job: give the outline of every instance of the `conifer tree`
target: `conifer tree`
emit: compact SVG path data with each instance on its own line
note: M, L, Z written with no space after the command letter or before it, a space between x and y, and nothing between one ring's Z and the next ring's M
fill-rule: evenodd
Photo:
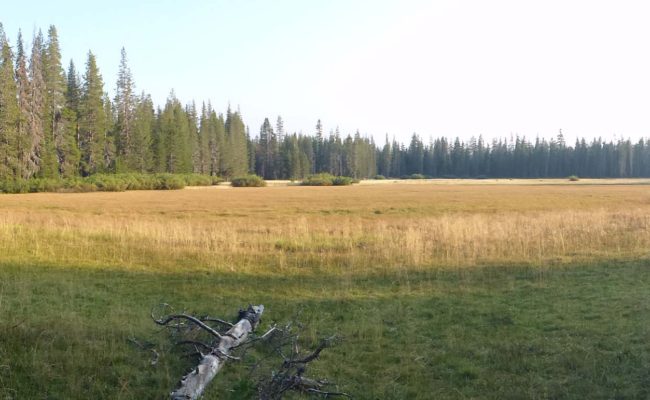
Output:
M181 104L172 90L164 109L160 115L160 126L158 150L159 152L158 158L162 165L163 171L173 173L187 173L192 172L192 153L187 115Z
M43 51L43 75L46 91L44 121L44 154L41 174L46 177L55 177L59 175L61 162L66 158L66 143L64 122L62 115L65 104L65 93L66 89L65 74L62 66L60 48L57 30L52 24L48 30L48 39Z
M155 114L154 122L152 130L152 156L153 172L166 172L165 161L166 163L165 142L162 130L162 110L159 105L156 109Z
M43 53L43 37L40 31L33 38L32 49L29 66L30 93L29 108L29 130L30 144L26 175L33 176L36 174L42 175L43 159L49 160L44 147L45 137L45 117L46 107L45 103L47 94L44 77L44 67L42 59Z
M16 176L27 180L32 174L33 168L30 168L31 142L32 144L31 133L29 128L30 110L30 84L29 80L26 55L21 31L19 30L17 44L16 67L16 81L18 93L19 117L17 132L17 157L18 155Z
M115 135L115 143L117 155L117 164L116 166L118 171L128 171L137 169L136 167L138 155L136 154L142 150L134 146L132 138L135 121L135 114L137 106L136 102L135 89L131 71L127 63L127 58L126 51L123 46L121 50L121 57L119 66L115 100L115 106L117 113L117 117Z
M197 165L196 172L203 174L210 174L210 139L211 133L210 120L207 107L205 103L203 103L199 120L199 127L197 135Z
M104 149L106 129L106 118L103 99L103 81L96 63L96 59L92 52L89 52L87 62L79 108L79 128L81 159L81 171L82 175L86 176L101 170L104 162Z
M259 140L257 147L257 160L256 165L258 174L266 179L277 179L277 175L275 169L278 150L278 144L276 136L270 123L266 117L260 129Z
M224 153L223 172L224 176L229 177L239 176L248 173L249 169L249 156L246 129L239 112L233 112L228 108L225 125L226 137L226 148Z
M75 66L73 60L71 60L68 68L67 75L66 102L66 106L78 113L81 96L81 86L80 79Z
M188 131L188 137L190 154L191 172L197 172L200 170L200 150L199 145L200 143L197 123L198 117L195 101L191 101L186 107L185 111L187 119Z
M214 176L225 175L225 157L224 157L226 138L224 117L221 113L218 117L216 113L208 103L209 126L210 169L210 174Z
M117 154L115 140L115 130L116 124L114 107L107 93L104 93L102 101L104 109L105 125L103 132L102 151L103 161L100 172L108 173L111 172L117 172L116 169Z
M132 148L134 151L132 154L132 161L131 170L142 173L151 171L153 167L152 146L152 134L155 119L153 102L151 97L142 93L136 104L133 132L131 140Z
M17 151L17 143L18 127L20 119L20 112L17 99L17 90L14 71L13 55L9 44L0 27L0 133L0 179L14 178L17 167L18 156Z

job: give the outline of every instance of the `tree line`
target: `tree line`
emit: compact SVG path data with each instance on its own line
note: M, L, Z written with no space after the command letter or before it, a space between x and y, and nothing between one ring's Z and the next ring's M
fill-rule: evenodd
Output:
M267 179L301 179L310 174L323 172L357 178L410 176L414 174L435 177L519 177L523 178L564 177L573 174L586 177L650 177L650 144L647 140L631 141L578 140L573 146L567 144L561 134L550 140L537 138L534 143L522 137L494 140L487 144L481 137L467 141L452 140L442 137L425 142L415 133L408 146L387 138L383 147L358 132L344 135L337 128L326 135L321 121L317 122L314 133L286 133L282 118L278 117L274 124L265 119L258 133L252 136L239 111L217 112L209 102L182 104L172 91L163 107L156 106L146 92L137 93L126 52L123 48L113 98L108 95L94 54L89 52L81 75L72 60L64 70L56 27L50 26L46 34L38 30L28 50L19 31L15 46L11 45L0 23L0 179L65 178L103 173L197 173L228 178L253 172Z

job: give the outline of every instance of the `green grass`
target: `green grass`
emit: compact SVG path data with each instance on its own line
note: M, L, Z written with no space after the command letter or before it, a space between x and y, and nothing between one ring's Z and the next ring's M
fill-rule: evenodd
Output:
M151 307L165 301L180 310L231 318L250 302L267 306L261 331L274 322L286 322L299 310L306 327L301 336L305 347L335 333L345 338L308 369L308 376L329 378L358 399L642 399L650 397L650 194L643 186L529 186L509 185L423 184L359 185L343 188L287 186L283 187L69 194L0 195L0 399L164 399L191 364L149 318ZM239 399L247 386L250 352L243 363L229 363L210 388L206 399ZM153 343L161 357L156 367L150 365L151 353L133 344L129 339Z
M650 394L650 263L641 261L557 267L550 269L521 267L415 271L397 268L392 273L336 274L306 274L288 277L267 271L256 275L220 272L169 273L7 264L0 266L0 399L163 399L190 364L177 358L167 337L149 320L150 307L163 301L179 309L228 317L250 302L267 306L261 330L275 321L287 320L300 309L306 326L305 341L314 342L321 336L337 333L344 337L343 343L326 351L308 372L313 376L326 376L359 399L525 399L615 399L649 398ZM230 362L211 388L205 399L236 398L236 392L228 391L247 377L246 366ZM155 343L162 357L155 367L149 365L150 354L129 342L130 337Z

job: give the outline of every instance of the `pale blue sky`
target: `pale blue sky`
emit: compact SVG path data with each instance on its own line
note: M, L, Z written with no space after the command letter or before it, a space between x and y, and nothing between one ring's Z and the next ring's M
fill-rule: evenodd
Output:
M157 103L163 103L172 87L182 102L210 100L218 111L238 104L251 131L256 134L265 115L274 120L279 113L290 130L311 133L319 117L328 131L338 125L345 134L358 129L383 141L385 133L405 141L414 131L423 136L508 136L512 134L554 136L560 128L570 138L576 136L650 136L650 26L647 22L650 6L642 0L492 0L404 0L400 1L330 0L133 1L119 0L97 2L61 1L4 2L0 17L13 44L19 26L30 41L33 29L55 24L59 31L65 61L72 57L81 71L89 48L96 54L109 94L114 90L120 48L125 45L138 89L151 93Z

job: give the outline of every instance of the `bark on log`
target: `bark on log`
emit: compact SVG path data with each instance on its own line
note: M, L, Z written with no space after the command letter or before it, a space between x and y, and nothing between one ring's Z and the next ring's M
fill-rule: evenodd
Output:
M245 311L240 312L239 321L224 334L210 353L203 355L197 367L183 377L180 383L180 387L171 393L171 400L177 400L198 399L202 394L208 385L217 374L227 360L232 349L245 342L248 336L257 326L264 309L263 305L251 306Z

